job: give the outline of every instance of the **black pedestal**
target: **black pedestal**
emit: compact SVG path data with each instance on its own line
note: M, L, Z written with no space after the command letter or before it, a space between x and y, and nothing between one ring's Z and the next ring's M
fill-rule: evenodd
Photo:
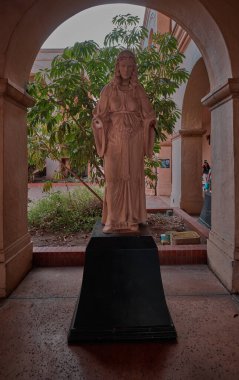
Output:
M79 299L76 307L68 337L68 343L97 342L138 341L156 341L176 339L176 332L166 304L161 277L157 246L146 227L141 227L139 235L121 235L111 234L107 235L102 233L102 225L99 221L95 226L92 236L86 250L86 256L82 286Z

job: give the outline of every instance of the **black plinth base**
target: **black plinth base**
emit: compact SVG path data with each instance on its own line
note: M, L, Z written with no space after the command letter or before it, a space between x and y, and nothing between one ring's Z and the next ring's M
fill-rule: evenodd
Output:
M91 239L87 247L82 287L68 336L68 343L140 341L176 340L176 332L166 304L161 277L157 246L146 227L141 227L139 235L119 235L113 234L107 235L103 233L101 224L99 221L95 226Z

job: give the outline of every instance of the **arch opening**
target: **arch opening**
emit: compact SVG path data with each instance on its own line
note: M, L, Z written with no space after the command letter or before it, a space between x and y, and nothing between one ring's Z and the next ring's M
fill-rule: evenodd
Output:
M96 5L94 0L88 2L73 0L69 3L54 0L47 4L41 1L33 2L30 7L23 9L21 16L16 14L14 30L6 30L4 36L7 41L1 61L2 65L2 76L9 79L18 86L24 88L29 76L31 67L38 52L43 43L56 27L73 15L81 11ZM200 1L195 0L189 8L187 0L184 0L179 3L174 0L163 0L159 1L153 0L146 5L149 7L163 13L176 20L188 32L199 48L204 59L208 71L211 88L223 82L232 75L230 62L225 42L219 29L215 21ZM6 7L6 19L12 11L11 7ZM144 6L144 1L133 1L134 4ZM101 0L97 5L104 4ZM41 20L41 23L37 23L36 20ZM109 4L115 3L109 0ZM18 61L14 58L18 56ZM213 50L214 54L210 54Z

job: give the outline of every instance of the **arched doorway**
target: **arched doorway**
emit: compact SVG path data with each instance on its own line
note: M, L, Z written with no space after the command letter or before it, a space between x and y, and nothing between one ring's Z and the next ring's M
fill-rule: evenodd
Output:
M202 106L201 100L209 91L209 82L205 66L202 58L200 58L193 67L186 89L183 102L182 113L182 122L181 129L179 130L181 146L181 191L180 208L181 208L190 214L200 214L203 202L202 193L202 170L203 146L206 151L206 145L204 142L206 131L211 128L208 124L208 118L210 121L210 115L208 109Z
M0 219L1 223L0 238L0 296L5 296L13 289L31 266L32 249L27 229L27 165L26 142L26 107L31 105L31 99L25 94L25 86L35 57L43 42L56 27L72 15L88 7L104 3L90 0L87 3L83 0L54 0L50 1L25 0L20 3L16 0L1 3L1 21L2 26L0 52L0 94L1 98L0 129ZM239 233L239 176L235 176L239 171L238 150L238 102L237 97L239 85L239 54L237 20L237 12L239 7L234 0L230 4L204 0L182 1L171 0L147 1L147 6L166 14L174 19L188 31L201 51L208 73L211 92L204 100L204 104L212 108L213 165L216 171L213 180L214 192L212 210L212 227L208 247L209 263L228 288L233 291L239 291ZM227 183L227 195L221 188ZM143 1L137 0L137 5L145 5Z

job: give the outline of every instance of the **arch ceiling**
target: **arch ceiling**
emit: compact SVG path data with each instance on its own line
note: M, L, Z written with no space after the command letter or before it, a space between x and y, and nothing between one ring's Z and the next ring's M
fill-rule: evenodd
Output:
M187 83L183 102L182 113L182 129L201 129L202 125L202 114L204 108L201 103L201 99L209 92L209 84L207 72L202 58L200 58L194 66Z
M45 40L60 24L75 14L87 8L105 4L105 1L87 0L20 0L2 0L0 7L1 36L0 43L0 76L8 79L19 87L24 88L29 76L30 71L36 55ZM157 10L173 18L187 30L199 48L203 57L208 72L211 88L223 84L228 78L239 75L239 46L238 41L239 33L236 29L236 13L232 7L239 9L236 0L230 0L226 2L220 2L213 0L139 0L127 2L132 4L144 6ZM114 3L119 2L110 0L106 3Z

